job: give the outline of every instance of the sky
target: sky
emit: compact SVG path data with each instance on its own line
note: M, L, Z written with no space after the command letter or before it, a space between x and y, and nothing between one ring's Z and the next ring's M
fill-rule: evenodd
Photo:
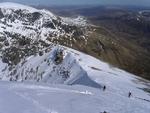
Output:
M106 5L104 4L109 5L107 4L112 5L129 5L144 6L150 6L150 0L0 0L0 2L15 2L24 4L35 5L40 5L38 4L43 5Z

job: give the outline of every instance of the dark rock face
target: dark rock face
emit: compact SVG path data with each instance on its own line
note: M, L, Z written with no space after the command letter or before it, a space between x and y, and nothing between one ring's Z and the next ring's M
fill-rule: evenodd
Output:
M4 16L2 12L0 7L0 19L4 17Z
M26 21L24 22L29 21L30 23L34 23L36 20L40 19L40 16L43 15L38 12L34 12L34 13L27 12L25 13L26 10L22 10L20 9L18 10L12 10L12 14L7 16L9 17L5 19L7 19L11 20L13 22L17 19L21 21Z
M0 42L4 42L6 39L6 37L2 37L4 36L0 37Z
M35 22L36 20L40 19L40 16L42 16L39 12L35 12L33 13L32 14L32 21Z
M44 23L43 26L43 27L48 28L56 29L56 28L53 23L49 21L49 22Z

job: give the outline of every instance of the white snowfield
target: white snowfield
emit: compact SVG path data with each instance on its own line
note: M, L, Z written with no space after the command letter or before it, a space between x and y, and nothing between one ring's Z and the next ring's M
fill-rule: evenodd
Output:
M32 83L30 82L18 83L2 81L0 83L0 113L101 113L105 111L109 113L150 113L150 95L148 92L144 92L144 88L150 88L150 82L121 70L116 68L114 68L103 62L92 57L74 50L65 47L65 54L71 54L76 60L79 65L87 72L87 76L84 76L74 75L73 79L75 79L75 76L78 78L79 82L74 82L74 84L70 85L42 83ZM102 87L96 87L92 84L96 82L101 86L106 86L106 90L103 91ZM129 91L133 92L131 98L128 98ZM87 79L90 79L90 81L86 83ZM34 62L31 63L35 64Z

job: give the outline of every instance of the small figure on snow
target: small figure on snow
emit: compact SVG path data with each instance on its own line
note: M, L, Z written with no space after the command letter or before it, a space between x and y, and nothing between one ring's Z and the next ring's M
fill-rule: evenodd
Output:
M128 94L129 99L132 95L132 93L130 91Z
M106 86L104 84L103 91L107 90L106 89Z

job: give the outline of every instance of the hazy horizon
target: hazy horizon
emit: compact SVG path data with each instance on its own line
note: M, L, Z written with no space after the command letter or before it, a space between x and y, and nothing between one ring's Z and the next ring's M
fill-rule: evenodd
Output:
M66 5L127 5L142 6L150 6L150 0L132 0L134 1L130 0L108 0L110 1L106 0L108 1L104 0L74 0L76 1L70 0L31 0L33 1L29 0L0 0L0 2L12 2L25 4L30 5L45 5L49 6L54 5L63 5L61 6Z

